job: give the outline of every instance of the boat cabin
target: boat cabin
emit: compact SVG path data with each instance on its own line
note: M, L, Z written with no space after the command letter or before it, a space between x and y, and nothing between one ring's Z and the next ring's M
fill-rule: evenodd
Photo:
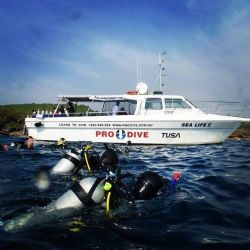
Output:
M100 116L123 115L135 115L158 114L164 114L173 112L178 111L197 110L197 108L191 103L182 96L158 95L113 95L109 96L105 95L94 96L70 95L64 95L58 96L58 104L56 108L53 113L53 117L60 116ZM113 110L116 105L117 107L117 111L114 115L114 110Z

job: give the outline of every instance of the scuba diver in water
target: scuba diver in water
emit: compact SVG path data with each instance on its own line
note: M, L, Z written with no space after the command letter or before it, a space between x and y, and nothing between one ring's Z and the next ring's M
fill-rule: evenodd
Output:
M55 147L58 148L64 149L66 145L66 141L65 138L61 138L56 142Z
M63 155L63 157L58 161L54 167L50 168L46 166L41 166L35 173L35 184L37 188L41 191L46 191L50 186L50 177L56 175L70 175L75 177L73 178L81 178L87 174L97 174L95 173L109 174L110 172L114 173L118 167L119 159L117 154L115 150L108 147L105 143L105 151L100 155L94 150L92 146L88 144L84 147L80 147L77 149L72 149Z
M106 211L109 211L111 207L115 207L124 201L148 200L167 190L172 190L180 178L180 174L177 172L173 175L170 181L164 178L157 173L152 171L147 171L136 177L136 176L130 173L121 173L118 156L115 150L105 144L105 150L101 156L94 154L89 154L89 151L94 151L92 147L88 145L81 149L77 150L72 150L65 155L63 157L50 171L51 175L60 174L65 174L72 173L75 180L70 186L70 193L73 198L77 200L76 204L80 206L79 202L85 206L94 203L90 201L94 199L95 195L98 197L102 197L98 203L105 201L106 203ZM39 186L39 182L36 182L36 186L42 191L44 186L48 188L48 178L43 178L44 181ZM75 206L70 202L71 198L67 197L68 199L60 198L60 204L65 203L63 206ZM84 168L84 173L78 174ZM44 176L44 171L41 176ZM102 187L97 189L100 185ZM79 181L76 179L82 179Z
M164 193L168 190L172 190L181 176L179 172L175 172L171 180L166 179L157 173L152 171L146 171L137 176L130 173L111 175L105 178L104 185L105 194L104 198L105 202L105 211L108 212L122 203L127 202L134 202L138 200L149 200L160 195Z
M170 181L153 171L148 171L141 173L138 177L130 173L122 173L118 165L119 159L115 151L105 145L105 151L100 157L96 157L97 166L90 166L90 171L88 168L88 175L75 180L71 184L68 191L66 192L56 200L47 205L45 208L40 208L34 211L21 215L16 218L6 221L3 228L7 232L15 232L21 230L43 223L48 223L67 216L71 216L85 208L90 208L94 206L99 206L104 209L107 216L111 210L115 209L120 205L129 202L135 202L138 200L149 200L169 190L172 190L177 182L180 178L180 173L175 173ZM68 155L61 159L51 172L54 170L54 174L58 173L59 169L75 173L80 165L81 158L84 154L85 164L89 165L87 151L90 150L90 146L87 146L79 152L69 152ZM47 188L46 178L41 175L39 176L45 180L42 185ZM78 159L74 158L79 155ZM94 169L90 176L89 174Z
M110 148L105 143L105 150L101 156L94 150L92 146L88 144L84 147L80 147L77 149L73 149L66 153L59 161L51 170L51 174L68 174L70 173L76 175L83 170L89 173L102 172L108 173L110 171L115 171L118 165L119 159L114 149Z
M60 149L65 150L70 148L65 138L62 137L60 138L55 142L54 143L40 144L40 147L53 150L58 149Z
M48 145L50 146L45 146L48 147L52 149L65 149L67 148L67 144L66 139L62 137L63 138L61 138L56 142L53 144Z
M0 151L7 151L11 148L22 149L34 149L34 140L32 136L30 136L26 139L22 139L24 138L17 140L19 141L12 142L12 143L8 145L9 144L0 145Z
M124 204L124 202L135 202L138 200L149 200L161 194L163 194L168 190L172 190L181 176L178 172L174 174L171 181L168 181L157 173L151 171L147 171L136 177L129 173L124 174L118 173L111 173L105 176L101 175L98 176L86 177L79 181L74 181L70 186L69 190L57 199L49 204L44 208L40 208L19 216L17 218L11 219L5 222L3 228L7 232L15 232L26 229L30 227L38 225L42 223L49 223L68 216L72 216L79 212L84 208L90 208L96 206L104 208L106 215L109 215L111 210L116 209L120 204ZM133 181L129 183L124 182L124 179L133 177Z
M34 149L34 140L32 136L29 136L27 140L25 141L24 145L25 145L27 149Z
M8 151L9 150L9 146L6 144L0 144L0 151Z

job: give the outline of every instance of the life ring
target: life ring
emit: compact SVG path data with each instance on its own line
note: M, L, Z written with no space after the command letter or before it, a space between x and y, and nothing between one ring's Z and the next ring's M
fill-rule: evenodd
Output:
M138 91L134 90L130 90L126 93L129 95L137 95L138 93Z

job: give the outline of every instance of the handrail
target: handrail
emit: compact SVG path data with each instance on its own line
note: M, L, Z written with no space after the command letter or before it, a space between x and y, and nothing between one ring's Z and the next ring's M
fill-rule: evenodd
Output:
M250 116L250 104L243 104L239 102L233 102L215 101L192 101L197 107L205 113L209 113L221 115L234 116L243 117Z

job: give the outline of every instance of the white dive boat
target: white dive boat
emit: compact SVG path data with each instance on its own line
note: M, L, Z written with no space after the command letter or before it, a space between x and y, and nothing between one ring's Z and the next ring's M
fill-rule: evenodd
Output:
M203 112L182 96L172 95L164 95L160 92L153 94L148 94L146 83L139 83L135 91L131 91L123 95L63 95L59 96L59 103L53 113L33 114L32 118L26 117L25 122L29 137L30 136L37 140L48 141L56 141L60 138L64 138L68 141L84 141L114 143L151 144L172 144L179 145L202 144L221 143L233 132L240 126L241 122L250 122L250 119L246 118L225 115L209 114ZM85 113L78 110L80 103L87 103ZM64 103L69 106L67 109L63 108ZM114 106L118 104L118 111ZM160 71L160 77L162 74L162 67Z

